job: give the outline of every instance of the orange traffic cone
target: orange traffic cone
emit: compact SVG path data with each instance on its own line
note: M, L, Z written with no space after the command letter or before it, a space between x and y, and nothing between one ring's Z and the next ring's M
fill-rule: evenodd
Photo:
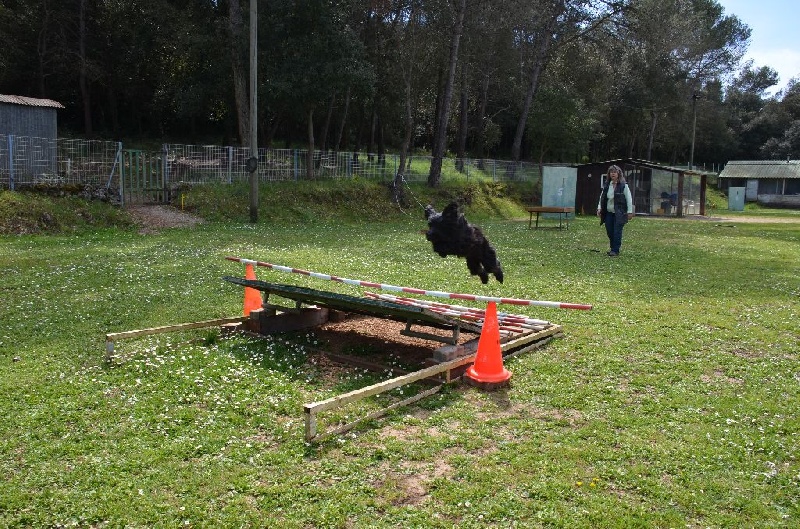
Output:
M262 308L262 298L259 290L251 287L245 287L244 292L244 300L243 313L245 317L249 317L251 310ZM256 280L254 269L252 263L246 263L245 279L250 280Z
M474 363L466 372L465 382L484 389L495 389L509 385L512 374L504 368L503 364L496 304L495 302L489 302L486 310L476 356Z

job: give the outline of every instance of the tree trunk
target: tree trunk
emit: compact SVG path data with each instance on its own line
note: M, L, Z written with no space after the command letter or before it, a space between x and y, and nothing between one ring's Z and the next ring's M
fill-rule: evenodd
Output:
M112 81L109 79L107 89L107 95L109 110L109 118L111 122L111 127L114 134L119 135L121 131L119 120L118 103L115 90Z
M314 137L313 108L308 110L308 143L307 166L306 175L308 180L314 180Z
M461 96L459 110L460 114L456 153L456 166L459 171L463 173L466 154L466 146L468 130L468 103L466 67L462 69Z
M79 9L79 84L83 105L84 127L86 135L91 137L93 133L92 120L91 99L88 84L88 72L86 52L86 41L87 37L86 22L86 0L80 0Z
M484 77L481 84L481 92L479 110L477 116L477 127L475 153L479 159L478 164L479 169L484 170L484 157L486 154L486 140L485 136L486 132L486 111L488 103L488 90L491 76L487 73Z
M50 30L50 11L46 2L44 2L42 9L44 11L42 15L42 23L41 28L38 34L37 43L38 72L39 92L39 97L43 98L47 97L45 80L46 76L46 59L48 52L48 38Z
M437 118L430 171L428 178L428 185L432 187L438 187L441 177L442 159L446 148L447 138L447 125L449 117L449 108L452 97L454 79L458 57L459 46L462 33L466 9L466 0L460 0L454 26L450 50L449 65L449 70L445 85L442 103Z
M511 152L512 160L518 162L520 158L522 141L526 127L528 115L535 95L538 90L540 77L545 65L553 33L559 17L564 12L564 1L560 0L554 7L555 9L544 28L542 28L536 40L536 46L534 52L534 61L530 81L523 106L517 126Z
M444 89L444 73L443 68L440 67L437 71L437 80L435 84L436 92L436 96L434 102L434 107L433 111L434 121L429 135L427 144L429 144L432 154L435 150L436 138L437 138L438 118L440 115Z
M334 150L338 152L342 147L342 142L349 108L350 96L350 87L348 87L345 96L344 109L342 114L338 132L336 142L334 146Z
M657 114L655 110L651 110L651 125L648 143L648 146L646 160L651 162L651 157L652 149L657 122Z
M384 130L383 121L379 115L377 115L377 122L376 126L377 130L377 148L378 162L381 167L385 167L385 151Z
M371 115L370 123L369 138L367 146L367 153L370 158L374 152L377 121L377 112L375 107L373 103L373 107Z
M394 201L404 207L407 205L403 187L403 183L405 179L406 165L409 151L413 134L414 124L411 95L411 70L414 66L410 64L408 69L404 75L405 120L405 129L399 156L398 169L392 187L392 196Z
M336 93L334 92L331 97L321 135L321 142L320 151L325 152L327 148L327 140L334 106L336 97Z
M631 133L627 156L629 158L633 158L634 149L635 147L637 138L639 134L638 127L637 125L637 130L632 131Z
M280 114L276 114L272 119L272 120L268 122L266 127L260 127L261 130L267 130L265 140L265 148L270 149L274 140L275 136L280 125L281 125L282 119Z
M240 0L229 0L229 22L231 63L234 86L234 93L238 130L240 145L249 146L249 106L247 72L243 58L243 53L245 38L245 33Z

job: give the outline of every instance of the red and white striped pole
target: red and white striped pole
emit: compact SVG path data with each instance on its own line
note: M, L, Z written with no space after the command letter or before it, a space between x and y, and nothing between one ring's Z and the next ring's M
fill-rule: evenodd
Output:
M398 297L387 294L380 294L372 292L365 292L365 296L371 298L416 307L422 307L436 313L452 317L458 319L470 321L482 324L485 319L485 311L478 309L474 309L460 310L457 306L438 303L433 303L417 299ZM540 320L529 320L540 322L535 325L527 322L527 318L523 316L511 315L506 314L503 316L498 312L497 319L501 331L505 330L513 332L521 332L525 329L534 330L540 330L551 323Z
M586 310L590 310L593 306L586 304L567 303L548 301L542 301L484 296L468 294L451 293L440 291L432 291L351 279L273 264L265 262L236 257L228 256L227 260L264 267L283 272L300 274L319 279L334 281L351 285L378 289L396 292L400 292L434 297L482 302L494 302L500 304L506 304L526 306L539 306L553 308Z

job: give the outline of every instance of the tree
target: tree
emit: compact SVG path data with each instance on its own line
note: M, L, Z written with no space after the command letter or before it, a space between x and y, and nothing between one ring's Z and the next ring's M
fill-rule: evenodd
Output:
M767 90L778 82L777 72L768 67L752 68L752 62L748 62L731 84L726 93L725 103L728 108L729 124L738 140L737 148L733 154L734 159L759 159L762 155L760 150L770 137L779 136L783 130L774 112L764 112L769 100Z
M262 47L269 56L265 64L266 91L270 93L270 104L274 107L281 107L291 114L303 116L309 153L307 164L307 178L314 178L314 119L317 108L326 107L334 93L353 94L358 97L371 93L374 83L374 75L371 65L365 61L363 45L356 31L362 14L357 5L348 3L332 3L321 0L307 2L276 2L269 11L269 24L268 40Z
M774 125L773 129L776 133L766 140L759 150L761 157L765 159L795 159L800 158L800 83L793 79L784 91L771 100L764 106L763 115Z
M446 150L448 121L450 114L450 108L457 65L460 41L462 35L464 19L466 12L466 0L456 0L455 10L451 30L451 37L445 82L441 94L441 100L439 105L435 123L430 171L427 182L429 186L434 187L438 186L441 177L442 159Z
M380 161L386 145L399 146L404 160L395 176L400 183L412 150L430 148L433 158L428 184L437 185L448 148L458 156L532 158L542 161L629 156L685 162L691 143L693 95L697 95L697 154L703 157L722 157L731 152L754 157L787 152L793 140L794 92L770 100L761 90L772 82L772 70L746 72L729 82L749 38L749 29L734 17L726 17L716 0L383 0L373 2L272 0L259 17L259 115L263 144L280 135L288 146L300 139L313 150L320 137L323 147L377 149ZM0 92L57 99L67 107L59 113L60 128L90 134L182 141L241 142L249 136L244 0L7 0L0 5ZM737 143L734 151L723 144Z
M619 22L610 27L613 46L611 50L616 71L610 101L609 123L605 126L612 151L629 156L664 159L672 163L682 160L687 161L691 142L693 97L703 90L704 85L732 71L743 52L750 30L735 17L725 17L721 7L714 0L634 0Z
M250 127L248 81L247 55L248 51L248 32L244 22L243 11L239 0L228 0L228 21L229 41L228 45L232 74L234 95L239 141L242 146L249 145Z
M548 58L548 54L559 20L564 14L566 7L565 0L556 0L548 3L541 10L539 5L531 4L530 24L520 29L519 40L520 46L524 48L530 48L530 57L527 65L522 66L527 68L529 74L527 90L519 116L512 146L511 156L514 161L520 161L522 140L533 99L539 87L540 78Z

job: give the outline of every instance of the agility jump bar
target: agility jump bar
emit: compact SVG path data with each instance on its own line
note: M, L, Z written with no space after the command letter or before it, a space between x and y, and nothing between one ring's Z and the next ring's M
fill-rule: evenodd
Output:
M552 308L586 310L592 309L591 305L586 304L566 303L550 301L543 301L495 297L437 291L432 291L408 287L404 287L346 278L258 261L239 257L227 256L227 260L251 265L264 267L283 272L300 274L319 279L332 281L360 287L374 288L394 292L400 292L434 297L482 302L494 302L500 304L506 304L526 306L539 306Z
M433 303L418 299L399 297L388 294L380 294L368 291L364 293L366 297L414 307L422 307L439 314L483 325L485 318L485 311L481 311L480 309L460 310L453 308L446 308L455 306L438 303ZM532 330L536 331L541 330L545 325L549 325L549 322L543 322L539 325L534 325L525 322L526 318L521 316L512 315L503 317L498 311L497 318L500 330L516 333L520 333L526 330Z
M439 312L446 315L460 317L482 321L486 312L481 309L441 303L424 300L396 296L389 294L380 294L366 291L365 295L370 298L402 304L425 307L432 311ZM530 326L547 326L552 324L548 321L529 318L526 316L506 313L498 311L497 316L501 323L506 322L510 322L521 325Z

